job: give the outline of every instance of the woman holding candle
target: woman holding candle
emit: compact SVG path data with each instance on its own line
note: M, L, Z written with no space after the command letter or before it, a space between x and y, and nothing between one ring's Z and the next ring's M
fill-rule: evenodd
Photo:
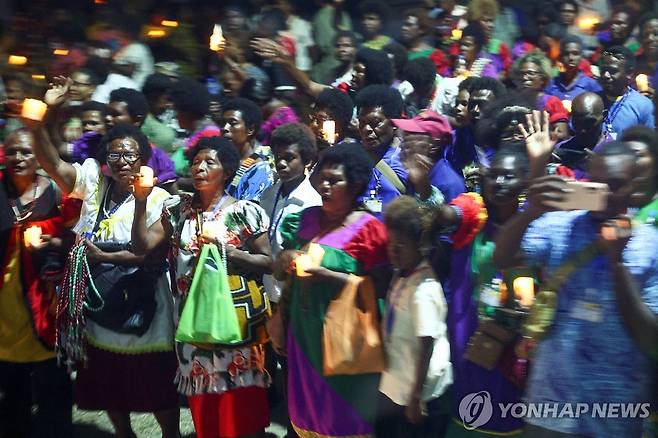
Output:
M323 376L322 345L322 330L325 313L329 304L343 287L350 274L372 277L382 297L390 277L386 252L387 234L384 225L368 212L358 208L358 199L368 185L372 172L372 164L364 149L347 144L340 144L326 150L319 160L311 177L312 184L321 196L323 205L291 214L284 218L279 229L282 237L284 250L279 255L275 264L275 274L279 280L289 279L290 285L279 304L284 320L288 322L287 344L288 368L288 406L289 416L296 433L302 437L368 436L374 434L375 404L379 374ZM308 276L299 277L294 261L312 242L325 250L320 266L304 270Z
M445 286L450 302L447 319L454 373L454 399L459 400L473 392L488 391L496 402L511 403L520 402L525 374L526 348L524 342L513 342L505 347L493 370L488 370L467 358L467 351L474 335L484 321L489 321L506 312L498 309L528 309L533 300L536 270L526 267L520 267L503 272L494 269L492 258L497 230L516 214L521 205L522 192L526 186L530 168L528 156L531 152L534 157L552 149L548 119L545 114L541 124L539 113L535 112L534 119L527 120L534 133L526 138L527 154L521 142L505 141L493 157L489 168L484 170L482 178L482 197L473 193L462 194L450 203L436 208L434 222L437 227L452 230L451 238L453 245L450 276ZM521 436L524 424L518 419L496 415L486 425L474 431L467 430L455 422L450 424L446 437L453 438L472 436L496 436L500 435Z
M195 192L193 196L184 198L180 220L174 238L176 245L174 250L176 270L176 319L181 314L192 280L197 259L203 243L213 243L225 253L228 269L228 280L242 333L242 342L234 345L218 345L212 350L185 343L177 343L179 368L176 380L179 392L187 396L198 438L235 437L261 433L270 422L266 387L270 384L269 374L265 371L264 346L267 340L265 322L270 313L270 304L262 284L262 276L270 270L271 252L267 231L269 224L266 212L251 201L237 200L228 194L227 189L240 165L240 157L234 145L225 138L215 137L201 139L189 153Z
M58 368L53 350L55 339L55 288L64 264L66 248L63 242L66 226L77 218L79 204L70 199L64 198L49 178L37 175L38 166L33 149L34 140L29 131L23 129L10 133L5 142L6 172L0 182L0 258L3 262L0 275L0 389L0 437L50 436L60 438L73 436L71 412L72 400L69 378L65 370ZM33 416L31 412L33 404L38 405L38 414ZM36 388L36 399L31 400L30 393Z
M82 200L82 213L74 231L84 237L88 248L87 257L90 265L101 263L145 267L156 276L155 289L156 311L146 332L142 336L120 333L104 327L91 320L86 322L87 362L77 367L76 400L79 408L85 410L106 410L119 438L134 436L130 421L130 412L153 412L161 428L163 438L179 438L179 418L178 397L173 383L176 367L173 337L173 305L165 261L168 237L161 219L165 202L170 196L165 190L158 187L144 187L139 178L140 167L146 164L152 151L148 140L135 125L116 124L103 138L99 159L89 158L82 164L70 164L62 161L41 124L33 124L32 129L36 139L35 154L42 167L58 184L61 190L74 198ZM44 98L49 105L56 105L66 96L66 82L55 82ZM95 242L125 244L125 249L115 252L105 252ZM107 177L101 171L101 162L106 163L111 175Z

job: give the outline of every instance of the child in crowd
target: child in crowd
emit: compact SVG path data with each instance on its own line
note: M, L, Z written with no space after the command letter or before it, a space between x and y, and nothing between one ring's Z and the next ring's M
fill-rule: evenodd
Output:
M389 235L388 256L396 271L387 296L383 329L387 359L387 369L382 373L376 430L376 437L431 437L442 436L449 420L450 403L448 390L452 382L452 371L446 324L447 306L441 285L424 253L425 247L424 243L429 242L427 214L414 198L407 196L400 196L389 204L385 210L384 219Z

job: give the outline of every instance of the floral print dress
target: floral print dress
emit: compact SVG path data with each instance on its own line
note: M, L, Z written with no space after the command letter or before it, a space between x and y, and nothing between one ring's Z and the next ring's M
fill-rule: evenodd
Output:
M265 369L263 344L267 341L265 322L271 312L270 305L262 284L262 275L234 273L229 264L229 283L244 341L238 346L218 346L212 349L204 349L190 344L176 342L176 349L179 365L176 381L180 393L189 396L208 394L221 394L236 388L253 386L266 388L271 381ZM176 261L175 320L177 324L193 279L194 270L200 251L198 221L218 223L222 242L246 250L246 242L268 231L269 220L261 207L249 201L238 201L226 206L215 213L200 213L192 207L192 197L187 197L182 202L181 225L174 237L177 244L173 250Z

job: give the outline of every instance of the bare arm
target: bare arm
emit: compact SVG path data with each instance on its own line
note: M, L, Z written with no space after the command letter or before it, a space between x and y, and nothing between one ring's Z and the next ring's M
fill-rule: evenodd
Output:
M256 272L260 274L266 274L271 273L272 258L271 257L271 247L267 233L263 233L258 236L247 241L246 244L248 251L242 250L232 247L227 248L227 258L229 262L244 268L252 272Z
M64 161L60 156L48 133L47 133L43 123L24 119L25 123L33 133L35 141L34 150L37 160L41 166L55 181L64 193L68 194L74 189L76 178L76 170L71 164ZM46 120L54 116L50 111L56 112L56 108L64 102L70 86L72 82L70 78L56 77L45 95L44 99L50 108L46 116Z
M252 47L259 56L277 63L283 67L286 72L290 75L292 80L298 85L303 92L316 99L324 89L329 88L328 86L312 81L307 74L297 68L293 58L288 55L283 47L273 40L261 38L255 38L252 43Z

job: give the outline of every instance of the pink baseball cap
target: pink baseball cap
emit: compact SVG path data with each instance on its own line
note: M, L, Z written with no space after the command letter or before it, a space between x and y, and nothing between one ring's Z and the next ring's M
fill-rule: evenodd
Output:
M447 118L433 111L423 111L415 117L411 119L392 119L393 124L403 131L409 133L421 133L430 135L434 140L449 141L453 130Z

